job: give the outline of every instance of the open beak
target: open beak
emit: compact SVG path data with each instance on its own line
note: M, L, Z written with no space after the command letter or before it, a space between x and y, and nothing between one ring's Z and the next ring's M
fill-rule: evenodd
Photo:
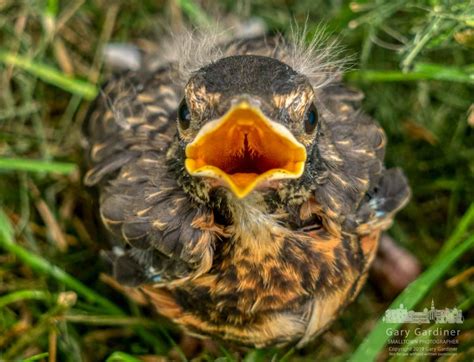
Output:
M185 166L190 175L197 176L203 176L221 180L228 186L237 197L243 198L258 186L265 182L273 180L298 178L302 175L306 158L306 151L304 146L298 142L287 128L270 120L257 108L244 101L234 106L222 117L204 125L197 135L194 141L187 145Z

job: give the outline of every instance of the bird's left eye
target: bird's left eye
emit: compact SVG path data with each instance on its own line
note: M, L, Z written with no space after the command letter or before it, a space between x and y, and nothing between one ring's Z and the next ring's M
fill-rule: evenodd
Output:
M183 100L179 106L178 111L178 121L180 125L180 127L184 130L188 128L189 128L191 120L191 115L186 102L184 98Z
M316 108L314 104L311 104L311 105L305 115L305 125L304 123L306 133L310 134L311 133L313 132L317 125L318 121L318 113Z

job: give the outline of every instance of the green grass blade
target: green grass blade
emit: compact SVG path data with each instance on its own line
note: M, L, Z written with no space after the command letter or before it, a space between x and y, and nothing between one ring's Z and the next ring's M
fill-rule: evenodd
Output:
M142 362L142 360L126 353L118 351L117 351L113 353L106 359L106 362Z
M218 343L219 349L222 353L224 358L229 362L235 362L237 361L233 355L232 355L230 351L227 350L222 344Z
M98 93L98 90L96 86L92 84L82 80L72 78L65 75L58 70L48 65L33 61L32 59L0 50L0 62L20 68L32 74L47 83L58 87L71 93L79 95L89 100L94 99Z
M45 11L46 14L52 17L56 17L58 13L59 9L59 7L58 0L48 0Z
M474 72L471 65L466 66L462 68L457 67L434 64L428 63L422 63L420 62L415 65L413 72L418 73L425 74L435 80L449 81L470 84L474 84Z
M443 20L441 17L437 16L426 24L426 29L421 30L413 40L413 45L406 57L402 60L401 64L402 68L406 71L411 65L414 60L417 56L434 36L441 30L441 24Z
M398 308L399 304L404 304L407 309L413 308L423 297L429 290L443 275L454 262L467 251L474 247L474 235L461 243L455 248L446 253L442 253L435 259L430 268L425 271L421 276L408 286L391 304L389 308ZM375 359L390 337L386 333L386 325L380 318L375 327L368 336L358 348L349 360L354 362L361 361L371 361ZM389 326L394 329L399 327L402 323L394 324L393 323Z
M279 360L279 362L286 362L290 361L291 356L296 352L295 347L293 347L287 351Z
M45 353L41 353L21 360L23 362L31 362L41 360L43 360L50 355L49 354L48 352L43 352Z
M450 237L443 245L440 252L440 255L450 250L461 241L463 237L466 233L469 228L474 224L474 203L472 203L459 222Z
M13 229L5 213L0 208L0 247L16 256L17 258L36 271L50 276L62 283L76 292L90 302L101 306L112 314L123 314L122 310L114 304L83 284L60 268L39 256L18 245L14 240L13 233Z
M182 10L192 21L194 23L199 26L211 26L211 20L205 12L201 8L198 4L191 0L179 0L178 2Z
M401 82L410 81L431 80L446 81L470 84L474 84L474 73L470 66L461 68L425 63L417 63L414 68L413 71L407 72L392 70L359 70L346 73L346 79L350 81L361 82Z
M247 353L243 360L243 362L261 362L265 361L266 354L266 350L264 349L254 349Z
M29 300L42 300L49 301L53 299L50 294L44 291L40 290L19 290L0 297L0 309L7 305L18 301Z
M57 162L30 159L8 158L0 158L0 170L28 171L29 172L43 172L63 174L70 174L77 170L77 166L73 163Z

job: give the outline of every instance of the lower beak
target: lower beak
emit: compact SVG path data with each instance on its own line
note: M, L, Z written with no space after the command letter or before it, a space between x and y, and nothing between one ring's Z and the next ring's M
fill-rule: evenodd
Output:
M295 179L302 175L306 158L306 151L304 146L298 142L289 130L285 127L268 119L260 110L246 102L241 102L230 109L223 117L205 124L198 133L194 141L187 145L185 167L190 175L208 177L223 181L238 198L243 198L260 185L269 181L285 179Z

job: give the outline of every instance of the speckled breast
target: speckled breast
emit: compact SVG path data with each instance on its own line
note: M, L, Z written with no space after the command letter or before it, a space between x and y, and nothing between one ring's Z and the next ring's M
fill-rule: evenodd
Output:
M230 239L223 241L221 249L217 251L212 269L206 274L195 279L163 288L144 287L159 312L186 327L189 331L200 335L215 336L259 347L297 342L316 329L318 333L334 319L342 307L352 300L365 277L367 259L358 240L350 237L336 238L323 229L306 233L292 232L278 226L269 232L266 239L245 240L249 235L241 235L240 239Z

